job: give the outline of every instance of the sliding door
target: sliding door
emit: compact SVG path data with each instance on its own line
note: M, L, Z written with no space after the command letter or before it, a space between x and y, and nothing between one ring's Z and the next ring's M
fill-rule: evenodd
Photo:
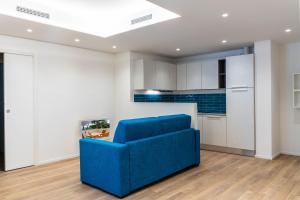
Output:
M33 86L33 57L31 56L12 54L4 54L4 90L5 96L4 100L5 124L5 170L12 170L33 165L34 161L34 157L33 110L34 91Z

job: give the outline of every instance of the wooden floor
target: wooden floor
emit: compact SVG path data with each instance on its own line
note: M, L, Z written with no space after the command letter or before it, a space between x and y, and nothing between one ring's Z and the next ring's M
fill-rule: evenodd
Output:
M166 179L136 192L123 199L136 199L140 200L163 199L178 199L182 200L203 199L218 199L222 200L249 199L300 199L300 157L281 155L275 161L270 161L241 156L205 151L201 151L202 163L200 167L196 167ZM25 200L29 199L36 200L94 200L116 199L116 198L95 188L82 184L79 179L79 159L74 159L41 166L27 168L9 172L0 172L0 200Z

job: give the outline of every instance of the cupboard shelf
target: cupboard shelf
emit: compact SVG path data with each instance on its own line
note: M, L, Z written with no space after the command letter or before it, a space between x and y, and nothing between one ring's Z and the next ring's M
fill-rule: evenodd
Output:
M293 104L294 109L300 109L300 73L294 73L293 78L293 103L294 105Z

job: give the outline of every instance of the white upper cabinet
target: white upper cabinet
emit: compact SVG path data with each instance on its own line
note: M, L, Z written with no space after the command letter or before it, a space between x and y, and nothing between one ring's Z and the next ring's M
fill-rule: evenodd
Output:
M187 89L189 90L202 89L202 71L201 62L192 62L187 64Z
M250 87L254 87L254 58L253 54L249 54L247 55L243 55L228 57L226 59L226 77L227 75L226 83L226 87L229 88L237 88Z
M178 65L177 66L177 90L186 90L187 88L187 65L185 64L180 64Z
M133 70L133 79L134 89L136 90L155 89L156 87L156 70L155 61L150 60L146 60L140 59L142 60L138 60L134 63Z
M176 78L177 80L176 72L177 70L176 65L169 63L160 61L156 61L156 88L154 89L167 90L176 90Z
M136 61L133 67L132 74L133 72L133 79L134 89L137 90L147 90L151 89L164 90L176 90L176 81L177 77L176 72L177 70L176 65L170 63L158 61L141 59Z
M218 89L219 87L219 71L218 60L211 60L207 61L203 61L202 64L202 89Z

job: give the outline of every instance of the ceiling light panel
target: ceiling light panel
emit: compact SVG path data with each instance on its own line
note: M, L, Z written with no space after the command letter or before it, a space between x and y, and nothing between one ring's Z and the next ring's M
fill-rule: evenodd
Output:
M0 14L11 16L23 19L45 24L58 27L85 33L102 37L107 37L146 26L165 21L180 17L180 16L172 12L145 0L111 0L107 1L91 0L13 0L0 0ZM52 17L48 18L50 19L17 11L16 7L22 7L31 10L38 11L38 13L45 13ZM147 19L145 20L138 20L139 23L131 23L138 19Z

